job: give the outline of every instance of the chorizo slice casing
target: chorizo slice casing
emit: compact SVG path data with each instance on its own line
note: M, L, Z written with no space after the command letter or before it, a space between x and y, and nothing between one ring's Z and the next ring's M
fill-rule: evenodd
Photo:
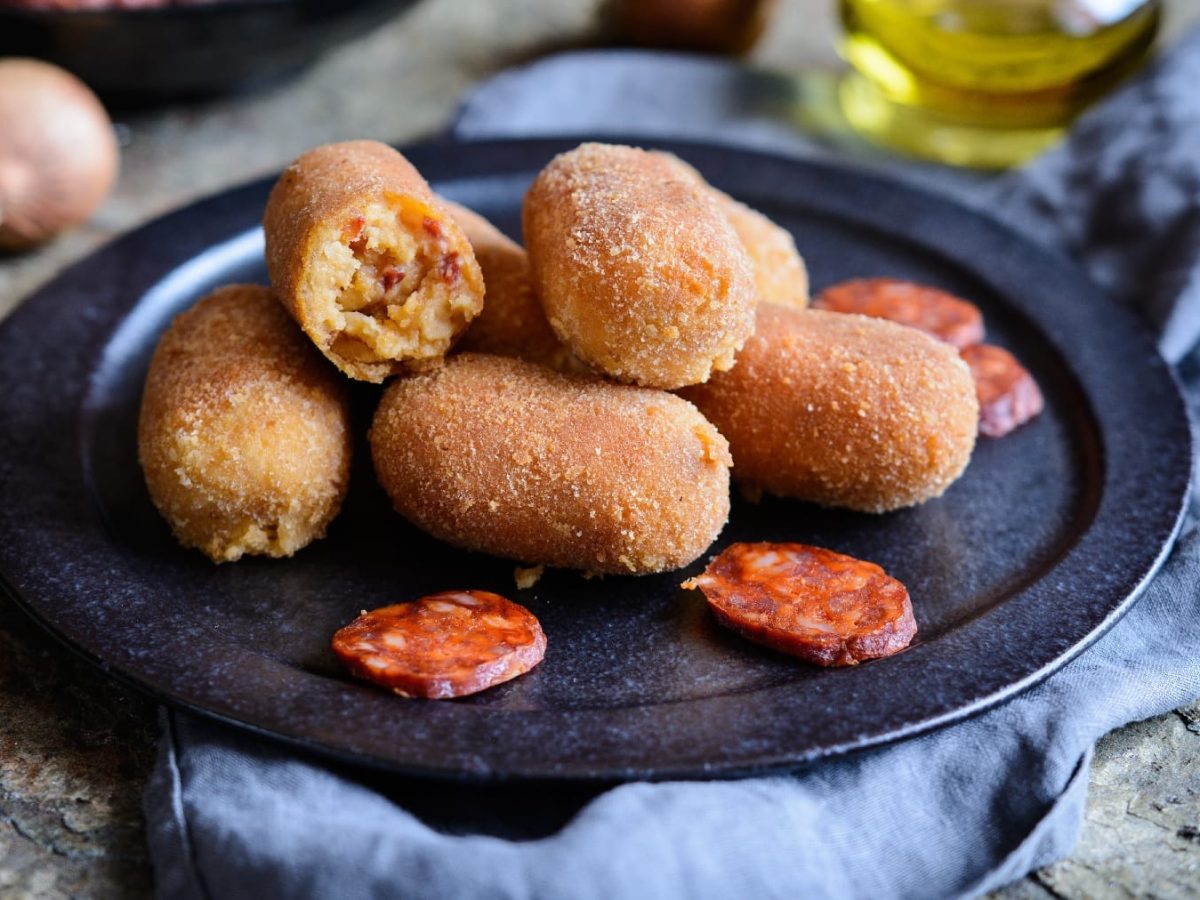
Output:
M855 313L889 320L915 328L961 349L981 342L984 338L983 316L976 305L937 288L894 278L870 278L845 281L824 289L813 303L814 308L845 313Z
M501 684L529 671L543 659L547 640L536 617L527 609L496 594L482 591L448 591L366 612L333 635L332 650L353 675L388 688L399 696L438 699L466 696Z
M822 666L852 666L863 660L892 655L909 645L918 630L908 592L902 583L887 575L878 565L821 548L793 543L734 543L714 559L702 574L683 583L684 588L701 590L718 621L749 639Z
M1036 382L1030 373L1009 351L994 345L980 344L961 350L962 359L967 362L975 382L980 412L979 419L979 433L991 437L1002 437L1037 415L1044 409L1044 399Z

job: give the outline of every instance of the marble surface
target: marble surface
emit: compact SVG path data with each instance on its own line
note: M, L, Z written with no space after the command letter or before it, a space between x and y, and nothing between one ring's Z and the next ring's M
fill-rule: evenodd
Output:
M361 137L406 142L443 128L463 91L479 79L538 54L592 42L599 18L597 0L427 0L414 10L353 44L330 53L296 78L253 94L116 115L123 145L123 169L116 191L90 224L29 255L0 258L0 318L64 266L125 230L194 198L276 170L306 148L325 141ZM101 677L52 642L5 600L0 599L0 898L148 896L151 888L140 809L142 784L153 759L156 729L154 704ZM1200 897L1200 710L1200 704L1114 732L1098 746L1083 836L1073 856L993 895L1006 898ZM754 61L774 67L834 68L832 0L781 0L775 24L753 54ZM1167 37L1200 18L1200 0L1168 0Z

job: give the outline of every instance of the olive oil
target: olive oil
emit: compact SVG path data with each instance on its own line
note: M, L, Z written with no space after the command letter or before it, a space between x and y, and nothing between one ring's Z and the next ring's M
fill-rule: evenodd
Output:
M894 148L952 164L1001 167L1020 162L1054 142L1074 117L1128 74L1144 59L1156 34L1161 12L1159 0L840 0L845 35L841 51L854 68L839 88L844 116L861 135Z

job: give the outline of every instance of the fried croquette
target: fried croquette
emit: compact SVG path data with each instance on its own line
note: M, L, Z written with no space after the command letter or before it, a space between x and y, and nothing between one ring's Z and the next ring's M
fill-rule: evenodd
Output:
M938 497L964 471L974 447L978 407L970 373L953 348L915 330L887 321L854 315L764 305L758 309L756 333L747 343L732 371L680 392L706 415L730 442L736 481L752 490L869 512L885 512Z
M470 242L483 275L485 290L484 310L473 320L457 346L456 350L482 352L524 359L563 371L569 371L582 368L551 328L534 291L527 253L523 248L505 235L484 217L459 204L443 199L445 205Z
M523 211L524 236L537 293L555 334L586 364L615 379L651 387L674 388L705 381L713 371L727 370L753 328L756 284L747 254L710 190L663 155L630 147L589 143L556 157L540 172L526 196Z
M436 365L483 306L483 279L467 237L413 166L397 151L373 140L323 145L302 155L285 170L270 194L264 218L266 261L272 283L281 300L321 352L349 377L377 383L398 372Z
M151 497L182 545L198 548L216 563L235 560L246 554L289 556L320 536L339 510L347 487L351 454L351 437L344 383L311 346L268 288L251 284L222 287L176 318L159 341L146 378L138 430L139 457Z
M595 377L561 374L521 360L471 353L449 357L441 369L396 380L383 393L369 436L377 476L398 512L423 530L454 545L521 561L602 573L640 574L672 570L692 562L713 542L728 517L729 454L726 440L691 404L664 392L609 383Z

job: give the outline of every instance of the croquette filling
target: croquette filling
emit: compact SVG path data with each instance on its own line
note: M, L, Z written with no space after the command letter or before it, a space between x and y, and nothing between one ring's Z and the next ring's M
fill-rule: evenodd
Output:
M441 356L477 310L478 300L463 280L459 257L440 223L412 204L372 204L343 223L340 231L322 244L329 266L318 267L322 281L313 293L329 338L329 350L343 359L365 363L404 359L417 360Z

